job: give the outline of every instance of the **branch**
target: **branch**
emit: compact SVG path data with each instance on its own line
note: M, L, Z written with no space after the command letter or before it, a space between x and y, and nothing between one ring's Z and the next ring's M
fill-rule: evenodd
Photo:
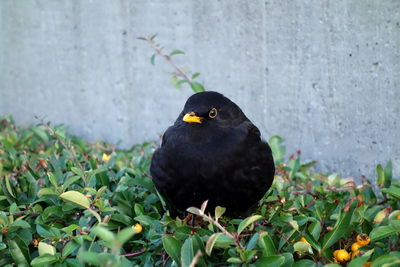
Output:
M161 49L159 48L158 47L154 40L150 37L146 38L146 41L150 43L150 44L153 48L156 54L164 58L174 69L177 74L178 75L180 76L186 81L190 84L191 82L190 78L178 67L176 65L172 60L170 56L163 54Z

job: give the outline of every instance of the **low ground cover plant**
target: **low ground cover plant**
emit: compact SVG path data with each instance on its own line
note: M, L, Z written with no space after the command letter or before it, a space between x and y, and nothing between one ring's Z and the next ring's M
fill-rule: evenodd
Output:
M0 119L0 266L199 266L396 266L400 264L399 240L400 226L400 184L392 175L392 163L377 166L377 177L361 178L361 184L356 184L352 178L343 178L336 174L329 175L311 171L314 162L302 162L300 151L286 159L281 137L274 136L268 141L273 150L277 168L274 184L250 216L246 218L230 218L223 216L224 208L218 207L213 214L204 214L205 205L188 209L193 218L171 218L165 210L165 204L155 189L148 172L151 156L156 147L155 143L146 143L121 151L111 144L101 143L90 144L79 138L68 135L65 126L55 126L42 122L27 128L17 127L9 116ZM373 188L370 180L376 181L377 187Z

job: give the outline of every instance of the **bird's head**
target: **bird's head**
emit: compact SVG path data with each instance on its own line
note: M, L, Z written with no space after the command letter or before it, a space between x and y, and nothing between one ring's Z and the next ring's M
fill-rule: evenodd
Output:
M222 127L227 126L233 126L238 124L247 119L241 109L233 102L221 94L216 92L208 91L206 92L196 93L189 98L186 103L183 110L178 118L177 123L181 125L183 124L187 124L195 126L206 126L217 125Z

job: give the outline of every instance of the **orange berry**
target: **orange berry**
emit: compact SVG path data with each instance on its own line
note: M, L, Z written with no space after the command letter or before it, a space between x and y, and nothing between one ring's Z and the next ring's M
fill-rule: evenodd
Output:
M369 261L365 263L361 266L364 267L370 267L372 264L373 263Z
M338 262L346 262L350 260L350 255L346 250L342 249L340 250L335 250L333 254L335 258Z
M363 246L356 242L352 244L351 249L353 253L360 250L358 249Z
M359 245L364 246L369 244L370 243L370 239L368 235L366 234L359 234L358 236L357 234L356 240Z
M400 214L399 214L395 217L398 219L400 219Z
M137 234L141 232L143 228L140 224L134 224L136 225L132 226L132 228L135 232L135 234Z

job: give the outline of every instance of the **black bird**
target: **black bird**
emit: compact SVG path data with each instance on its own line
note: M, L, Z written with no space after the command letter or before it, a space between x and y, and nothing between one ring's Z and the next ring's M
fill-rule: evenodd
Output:
M176 211L184 211L190 206L199 207L205 200L209 200L207 210L213 212L216 206L226 207L228 215L243 215L262 198L273 182L275 168L270 147L267 143L261 140L260 132L256 126L249 120L238 106L220 93L208 91L192 95L187 101L183 110L173 125L163 135L161 147L155 151L152 159L150 171L155 185L157 189L170 205L171 214L177 214Z

